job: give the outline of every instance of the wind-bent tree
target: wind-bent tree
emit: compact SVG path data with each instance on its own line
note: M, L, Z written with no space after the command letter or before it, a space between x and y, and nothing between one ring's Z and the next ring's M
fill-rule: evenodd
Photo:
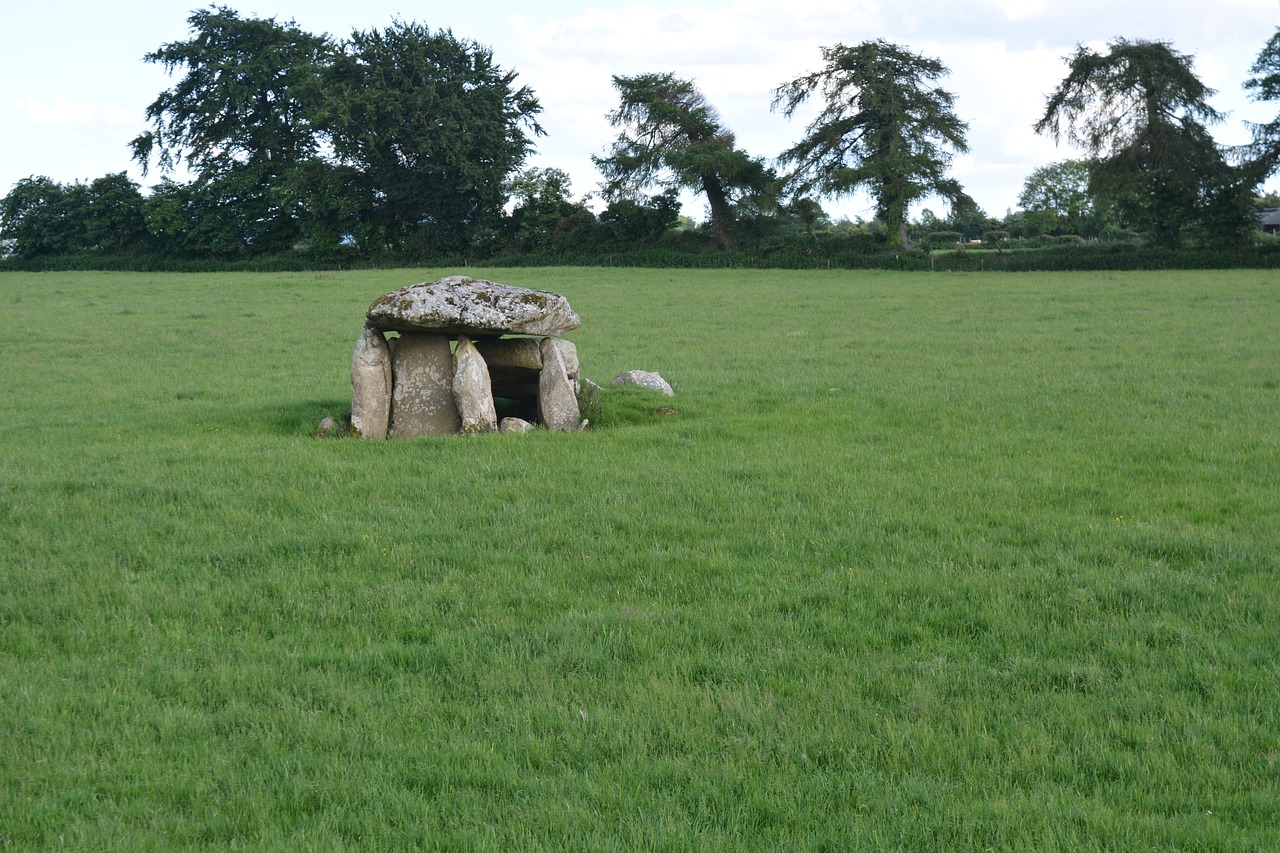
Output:
M954 113L954 95L933 84L950 72L940 61L918 55L903 47L879 39L852 46L841 44L822 48L824 68L797 78L774 90L773 106L789 117L819 89L826 101L822 113L807 126L805 138L779 155L781 164L793 167L786 184L793 195L841 196L866 188L876 203L876 214L904 251L908 247L907 212L912 202L934 193L956 204L968 201L960 184L946 174L954 154L967 152L967 126Z
M292 172L318 152L319 140L314 121L319 69L330 46L328 40L271 19L242 18L231 8L213 6L188 17L192 35L188 41L169 43L144 58L161 65L171 74L185 68L183 77L149 106L146 113L154 128L132 140L134 157L146 170L154 159L163 172L171 172L183 163L193 172L200 190L223 199L222 216L235 220L245 243L259 250L285 249L296 235L292 211L285 209L279 191Z
M350 171L350 205L360 224L357 236L362 243L385 247L461 251L478 229L495 227L501 221L507 178L518 171L533 147L532 136L544 133L535 119L542 107L529 87L515 87L516 74L499 68L488 48L454 37L450 31L433 32L415 23L397 22L387 29L353 33L324 75L324 126L338 164Z
M607 115L611 125L622 130L605 158L593 156L594 163L604 177L603 194L607 200L635 199L645 188L692 189L706 197L712 225L721 248L730 248L733 239L735 199L745 194L763 193L771 178L763 163L736 147L733 133L723 125L721 118L692 81L680 79L671 73L651 73L632 76L613 76L613 83L620 96L620 106Z
M1069 60L1069 74L1048 98L1044 114L1035 126L1036 133L1049 133L1056 142L1064 138L1087 151L1092 160L1090 190L1096 197L1114 202L1123 221L1150 232L1152 241L1167 248L1179 245L1185 228L1199 222L1216 238L1237 239L1248 230L1248 198L1252 188L1245 174L1229 165L1206 128L1224 117L1207 103L1214 93L1194 74L1192 57L1177 52L1166 42L1116 40L1104 55L1081 45Z

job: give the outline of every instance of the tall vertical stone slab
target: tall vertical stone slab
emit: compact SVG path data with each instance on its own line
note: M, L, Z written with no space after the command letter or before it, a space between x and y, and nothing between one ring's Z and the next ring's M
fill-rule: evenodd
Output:
M576 396L579 389L579 381L580 365L576 346L573 342L563 339L550 339L552 344L559 352L564 363L566 375Z
M353 392L351 423L352 433L359 437L373 439L385 439L388 435L392 397L392 369L391 354L383 333L367 326L357 341L350 370Z
M453 357L447 334L402 333L395 346L392 362L393 386L389 438L408 439L424 436L458 433L462 425L452 390L454 375Z
M575 431L580 430L582 422L575 391L567 372L565 360L557 344L563 342L544 337L540 343L543 367L539 378L538 411L539 418L547 429L557 431Z
M469 337L460 335L454 354L454 371L452 387L455 402L461 421L461 431L465 434L471 434L496 431L498 425L489 372L484 359Z

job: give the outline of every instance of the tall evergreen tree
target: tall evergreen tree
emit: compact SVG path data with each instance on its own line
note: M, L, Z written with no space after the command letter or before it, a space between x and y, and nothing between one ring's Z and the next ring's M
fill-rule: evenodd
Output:
M1206 127L1224 118L1207 103L1214 93L1195 76L1192 57L1175 51L1167 42L1114 40L1105 55L1081 45L1069 60L1069 74L1047 99L1046 110L1034 129L1084 148L1092 158L1090 188L1095 197L1113 202L1124 221L1149 232L1154 243L1171 248L1180 244L1184 230L1193 225L1205 226L1214 239L1239 240L1248 230L1248 201L1251 189L1247 174L1230 166Z
M786 184L798 198L812 193L839 196L867 188L876 203L876 213L902 250L908 248L907 215L910 204L932 193L963 206L969 201L960 184L947 174L954 154L967 152L967 125L955 115L953 94L933 84L949 72L942 63L881 39L850 46L842 44L822 48L823 68L790 81L774 91L773 106L789 117L818 90L826 100L821 114L809 124L803 139L781 154L780 163L793 167Z
M1264 102L1280 101L1280 28L1278 28L1261 50L1250 70L1253 76L1244 83L1244 87L1253 100ZM1263 179L1280 168L1280 116L1270 122L1254 125L1251 152Z

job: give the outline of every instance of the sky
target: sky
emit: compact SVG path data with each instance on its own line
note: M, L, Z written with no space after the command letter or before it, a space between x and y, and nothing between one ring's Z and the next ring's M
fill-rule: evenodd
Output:
M940 84L956 95L956 112L969 126L969 152L954 159L952 174L988 214L999 217L1016 206L1025 179L1035 168L1082 153L1032 132L1049 94L1067 74L1065 59L1080 43L1102 50L1115 37L1166 41L1195 59L1195 72L1217 93L1209 103L1229 116L1212 130L1221 144L1240 144L1248 140L1246 121L1270 121L1280 112L1280 103L1251 103L1240 88L1261 48L1280 25L1280 0L1056 0L917 0L911 4L872 0L804 0L795 4L764 0L657 0L605 3L594 0L474 0L470 3L396 0L221 0L242 15L295 23L306 32L346 37L354 30L382 29L397 20L412 21L490 47L497 64L518 74L517 84L532 87L544 108L539 120L545 132L527 166L558 168L570 174L574 198L597 192L600 179L590 156L605 154L616 133L605 117L618 103L611 76L666 71L694 81L748 154L770 159L801 138L812 112L788 119L770 109L773 89L821 66L821 47L882 38L943 62L952 72ZM189 0L0 0L0 196L25 176L42 175L67 184L126 170L144 189L160 179L155 169L146 177L130 158L129 141L148 128L144 110L158 94L176 83L160 66L143 62L145 53L191 36L187 16L206 5ZM823 208L834 217L872 218L870 198L823 199ZM946 204L934 199L912 209L913 218L925 207L945 216ZM686 195L686 213L701 219L701 203ZM1280 178L1272 178L1264 189L1280 191Z

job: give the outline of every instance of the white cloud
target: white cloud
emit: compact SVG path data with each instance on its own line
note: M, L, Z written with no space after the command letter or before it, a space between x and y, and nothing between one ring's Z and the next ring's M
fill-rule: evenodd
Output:
M1047 0L998 0L997 4L1010 21L1022 21L1029 20L1040 15L1045 8L1049 5Z
M33 97L20 99L17 103L18 108L27 115L34 124L40 127L90 124L93 120L95 109L92 105L75 103L64 96L59 96L50 104Z
M141 117L121 108L76 102L63 95L57 95L49 102L33 97L19 98L16 105L36 127L58 127L99 125L113 127L127 127L139 124Z

